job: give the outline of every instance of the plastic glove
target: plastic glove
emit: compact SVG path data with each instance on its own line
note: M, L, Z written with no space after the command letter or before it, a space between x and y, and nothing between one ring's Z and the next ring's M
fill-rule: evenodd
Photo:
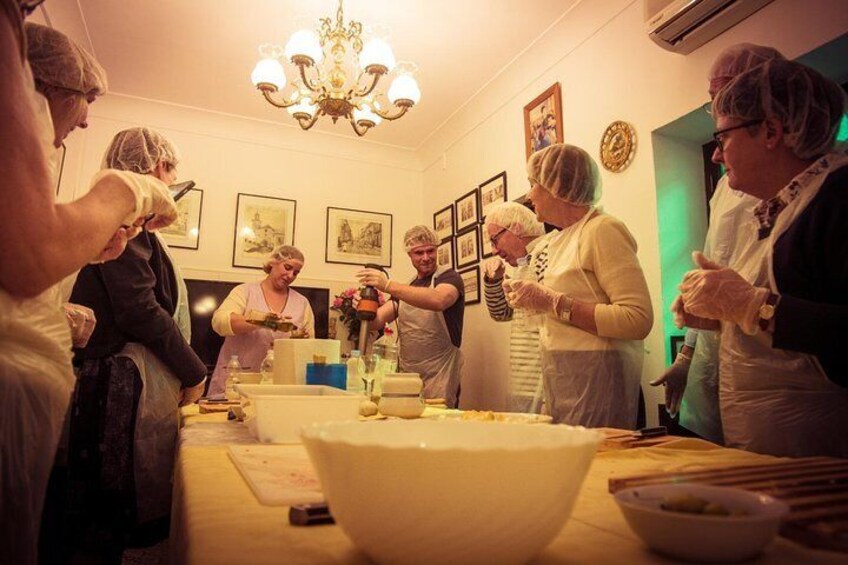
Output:
M529 281L508 279L504 281L503 286L505 290L508 303L514 308L518 308L530 311L547 312L555 313L555 308L558 298L563 294L547 287L537 282Z
M132 226L130 227L122 227L118 229L101 252L91 263L102 263L113 260L120 256L125 249L129 240L137 236L143 229L139 226Z
M498 280L503 278L505 269L504 264L500 257L495 256L486 260L483 264L483 269L485 278L491 281Z
M145 219L145 228L149 231L165 227L177 219L176 205L168 187L161 181L151 175L144 175L126 171L120 171L113 169L104 169L95 174L92 180L92 186L102 182L110 182L128 189L132 194L135 200L135 208L121 223L125 226L131 226L138 225L138 219Z
M678 295L672 304L670 310L674 315L674 323L678 329L683 329L684 327L691 328L717 331L721 329L721 325L719 321L711 319L701 318L693 315L686 310L681 295Z
M192 387L182 388L179 393L179 399L178 406L182 407L197 402L201 397L204 391L206 381L206 377L199 383Z
M681 352L679 352L674 362L664 374L649 383L652 386L665 385L665 404L667 412L672 418L676 416L679 411L683 395L686 387L689 369L691 364L691 357Z
M69 303L65 303L63 306L71 332L72 344L74 348L84 348L87 344L93 332L96 325L96 317L93 310L85 306Z
M686 310L695 316L732 322L736 324L747 334L752 335L758 330L759 310L769 294L768 288L754 287L733 270L722 266L709 260L700 252L693 252L693 261L702 268L687 272L679 288Z
M376 269L363 269L356 273L356 276L361 284L367 286L372 286L383 292L387 292L390 281L386 274Z

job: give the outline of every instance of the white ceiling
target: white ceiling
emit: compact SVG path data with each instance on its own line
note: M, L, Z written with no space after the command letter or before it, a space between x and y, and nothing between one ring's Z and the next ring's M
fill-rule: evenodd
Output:
M108 73L111 92L298 126L288 114L267 104L251 84L249 75L258 57L258 45L265 43L284 44L295 30L310 26L321 17L335 17L338 0L49 0L44 6L50 23L93 51ZM402 120L386 122L366 135L368 140L413 149L417 147L498 74L579 0L349 0L344 3L345 21L358 20L365 26L382 26L390 31L390 43L398 60L416 62L423 99ZM314 129L355 137L349 124L323 118Z

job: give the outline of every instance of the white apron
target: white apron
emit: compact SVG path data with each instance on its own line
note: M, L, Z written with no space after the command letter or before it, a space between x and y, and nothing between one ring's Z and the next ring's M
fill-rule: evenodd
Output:
M772 333L758 330L754 335L748 336L735 324L722 322L720 365L720 391L721 413L726 445L771 455L796 457L826 455L848 458L848 391L829 381L814 355L772 348ZM825 175L821 174L814 181L805 176L809 169L797 177L804 185L797 197L780 213L770 236L758 242L753 222L745 245L735 266L740 275L754 286L767 287L773 292L777 292L772 266L772 254L774 243L802 212L818 192ZM834 170L837 159L833 159L830 171Z
M425 310L401 301L398 312L398 329L400 343L399 364L401 371L419 373L425 386L423 392L425 398L445 398L447 406L452 409L457 407L463 357L461 351L453 344L442 312ZM435 287L435 281L439 272L432 276L431 288Z
M556 328L556 338L551 339L551 324L564 324L547 315L542 330L542 371L546 402L554 422L591 427L635 428L637 415L643 353L640 341L616 339L601 337L571 325ZM584 226L596 212L591 208L581 220L552 239L548 249L548 266L544 279L546 286L559 290L557 282L568 279L567 294L578 300L599 303L607 302L597 295L580 264L579 251L579 240Z
M143 345L129 342L118 355L131 359L138 369L143 383L136 419L133 458L138 520L140 524L166 516L170 512L174 458L179 427L179 411L178 406L181 383L167 366ZM174 317L182 335L189 343L191 327L188 308L187 291L184 281L163 239L156 233L157 238L173 269L178 288L178 294Z

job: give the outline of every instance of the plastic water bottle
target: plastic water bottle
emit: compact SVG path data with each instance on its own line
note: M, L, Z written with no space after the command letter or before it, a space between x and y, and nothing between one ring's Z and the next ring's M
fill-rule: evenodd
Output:
M239 383L239 374L243 371L237 355L232 355L225 368L227 377L225 387L225 394L227 399L232 400L238 400L238 394L235 390L234 386Z
M514 310L514 322L524 329L532 330L541 328L544 316L544 314L518 308ZM517 264L512 277L517 280L532 282L538 282L536 273L529 260L529 256L525 256L517 260Z
M274 352L273 348L269 348L267 353L260 366L260 371L261 375L260 384L273 384L274 366Z
M347 363L347 376L346 389L349 391L353 391L358 392L363 390L363 376L365 372L365 367L359 350L352 350Z

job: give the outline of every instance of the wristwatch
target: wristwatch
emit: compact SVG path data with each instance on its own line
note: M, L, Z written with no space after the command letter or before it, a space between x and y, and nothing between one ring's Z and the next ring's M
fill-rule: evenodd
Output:
M562 321L569 323L571 322L573 304L575 300L571 297L563 295L561 300L557 305L558 309L557 318Z
M769 293L769 294L764 303L759 307L759 318L758 323L761 330L766 331L768 330L775 315L777 305L780 297L774 293Z

